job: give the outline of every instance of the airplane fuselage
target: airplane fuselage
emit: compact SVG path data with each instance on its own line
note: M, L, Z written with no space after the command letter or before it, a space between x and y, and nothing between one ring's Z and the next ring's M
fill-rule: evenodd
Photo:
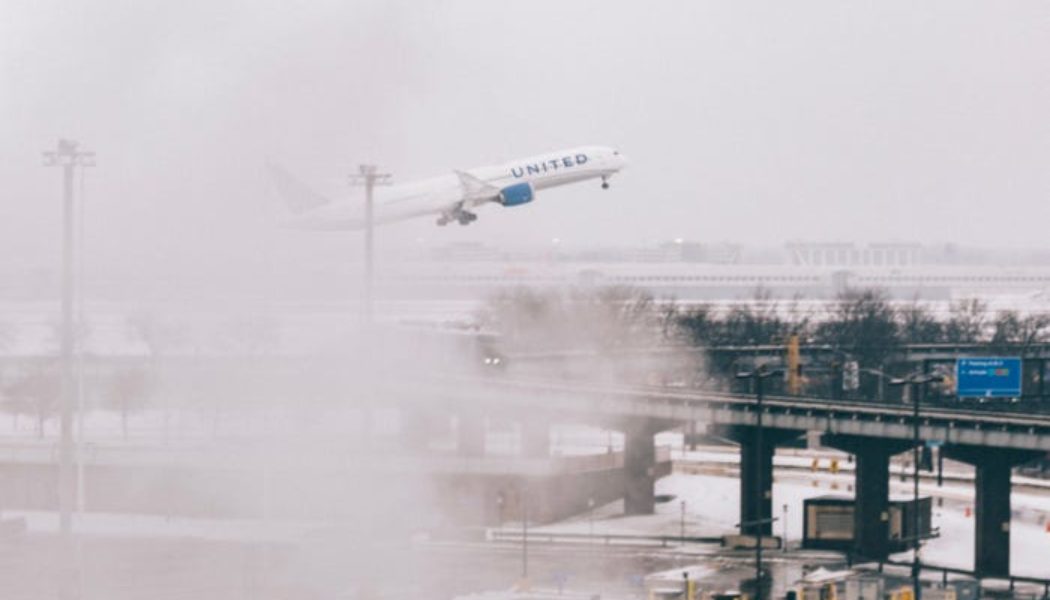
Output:
M438 215L440 225L454 219L465 225L475 218L469 209L491 202L512 206L531 201L533 191L593 179L601 179L604 187L608 178L626 166L626 159L615 149L598 146L584 146L421 180L374 188L374 220L378 224L410 219L426 215ZM312 229L359 229L364 225L363 196L359 193L345 200L319 207L297 218L295 225ZM508 194L513 190L516 200L510 203Z

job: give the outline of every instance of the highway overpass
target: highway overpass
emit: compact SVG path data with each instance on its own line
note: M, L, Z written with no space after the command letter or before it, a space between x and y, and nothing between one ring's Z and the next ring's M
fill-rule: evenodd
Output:
M628 477L624 503L629 514L653 511L654 434L664 430L701 424L709 432L729 439L741 445L741 523L762 523L753 527L770 534L772 470L775 446L813 431L821 433L826 444L853 453L857 458L855 527L858 556L883 559L887 554L889 457L911 449L914 423L911 405L775 395L764 399L762 420L764 425L761 446L756 438L757 404L754 396L657 387L596 385L499 378L477 379L448 378L399 383L388 391L407 406L422 410L449 405L463 410L522 411L532 415L546 413L550 419L580 421L614 427L626 432L625 465ZM1009 574L1010 479L1012 468L1050 454L1050 416L1043 416L935 407L920 411L919 436L923 442L938 446L942 454L976 467L976 508L975 571L983 576L1005 576ZM477 452L476 428L466 427L460 430L462 448ZM755 489L756 481L762 481L765 489Z

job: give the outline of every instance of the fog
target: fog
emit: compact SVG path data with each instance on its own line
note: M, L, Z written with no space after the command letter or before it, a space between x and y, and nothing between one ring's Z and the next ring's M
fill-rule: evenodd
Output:
M40 264L51 250L56 178L39 166L39 153L66 135L98 153L99 167L87 174L94 262L140 269L150 259L188 268L237 269L265 244L255 227L274 203L260 166L271 157L332 194L346 190L345 176L361 162L374 162L404 181L579 144L609 144L621 147L633 163L607 195L587 186L558 190L521 211L492 211L466 230L436 230L423 221L390 229L384 244L478 240L503 244L548 242L552 237L584 244L674 239L751 241L889 239L1040 245L1050 178L1043 166L1050 155L1050 131L1043 107L1050 103L1050 10L1042 2L1016 2L1004 8L979 2L778 5L673 2L654 7L625 2L539 3L505 6L482 2L323 2L289 8L284 3L66 4L14 1L4 3L0 40L0 136L3 256ZM295 240L280 251L347 255L354 247L344 240Z
M0 509L25 535L1 538L0 585L17 597L361 598L453 595L509 586L517 576L514 557L468 555L489 526L520 522L529 500L511 497L533 475L558 469L529 454L535 429L551 447L542 460L585 454L623 466L624 422L575 414L551 427L551 416L479 379L517 376L557 385L706 385L705 366L668 327L670 296L587 284L505 289L462 286L432 296L426 282L445 276L435 250L482 247L533 252L540 266L557 262L553 247L649 246L674 240L777 246L793 240L949 243L1042 249L1050 210L1050 5L1043 2L664 2L321 1L294 5L270 0L164 3L5 0L0 6L0 386L5 411L0 437L14 461L36 466L8 471ZM438 228L430 217L377 229L377 315L364 319L361 233L291 231L279 225L286 211L265 175L264 164L279 162L328 197L347 197L358 164L373 163L399 183L572 146L601 144L621 149L631 164L602 191L597 180L542 192L527 207L483 207L473 225ZM48 471L58 446L61 175L40 157L63 138L96 153L96 166L77 170L78 437L85 440L74 559L49 567L49 557L69 558L58 528ZM507 472L493 485L438 475L493 469L465 446L479 441ZM564 517L553 503L537 508L536 520ZM631 352L659 346L659 367ZM465 392L487 395L487 406L456 401ZM450 554L433 550L449 540L466 543ZM549 409L558 395L535 399Z

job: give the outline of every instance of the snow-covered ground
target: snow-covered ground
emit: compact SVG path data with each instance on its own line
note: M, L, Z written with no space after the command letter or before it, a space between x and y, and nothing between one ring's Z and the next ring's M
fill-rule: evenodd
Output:
M656 534L676 536L680 534L682 503L685 503L685 533L690 536L718 536L735 530L734 525L739 522L739 481L735 476L735 468L728 468L725 475L676 473L657 481L656 493L675 496L672 501L656 505L656 515L622 517L620 502L596 509L592 518L584 515L543 528L543 530L585 533L592 529L597 533ZM933 526L940 529L941 536L928 542L921 552L923 560L931 564L969 569L973 567L974 547L973 486L963 478L938 487L933 480L923 480L919 493L934 497ZM1012 498L1011 549L1012 572L1016 575L1050 578L1050 493L1026 486L1015 488ZM833 473L781 469L775 476L773 495L774 516L780 519L774 526L774 533L782 537L785 532L790 546L797 547L801 540L803 523L801 508L804 499L824 495L852 496L852 472ZM891 482L891 496L907 498L911 495L911 481L894 476ZM735 453L721 453L708 451L692 456L711 455L706 458L730 465L735 462ZM795 462L808 466L812 459L807 455L793 457L789 455L778 457L778 461ZM826 470L829 460L825 457L822 462Z

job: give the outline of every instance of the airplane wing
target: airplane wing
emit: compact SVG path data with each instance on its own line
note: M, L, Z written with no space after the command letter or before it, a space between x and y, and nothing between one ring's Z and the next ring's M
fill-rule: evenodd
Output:
M495 200L499 197L500 189L464 171L455 170L455 173L459 179L463 194L462 202L462 206L476 206L491 201Z
M439 215L439 225L454 220L467 224L477 218L469 209L499 199L500 189L467 172L455 170L458 183L448 179L446 184L423 189L401 187L390 196L377 199L374 224L379 225L412 219L429 215ZM328 198L317 193L283 169L275 165L267 165L272 182L295 216L284 223L286 228L339 231L344 230L359 230L365 227L361 207L354 203L333 202Z

